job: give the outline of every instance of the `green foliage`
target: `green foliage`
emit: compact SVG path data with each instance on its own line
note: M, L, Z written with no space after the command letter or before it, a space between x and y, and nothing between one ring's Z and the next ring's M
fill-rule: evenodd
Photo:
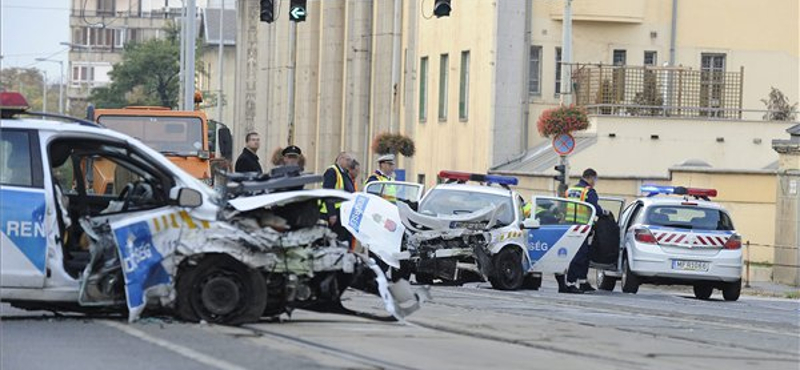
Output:
M0 71L0 91L11 91L20 93L27 99L31 111L43 111L43 90L44 74L39 69L33 68L5 68ZM47 89L47 112L54 113L58 113L59 101L59 88L58 83L49 83ZM52 81L51 75L49 80Z
M771 87L770 93L767 99L761 99L761 100L769 111L762 117L766 120L777 121L794 121L797 116L798 103L791 104L789 99L777 88Z
M412 157L415 153L415 144L413 139L401 134L381 133L374 138L372 146L373 151L378 154L397 154L399 153L407 157Z

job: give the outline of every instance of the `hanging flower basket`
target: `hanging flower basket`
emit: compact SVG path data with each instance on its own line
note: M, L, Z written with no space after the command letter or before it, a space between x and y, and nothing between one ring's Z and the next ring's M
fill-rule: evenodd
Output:
M378 154L401 154L407 157L412 157L415 153L415 145L413 139L401 134L381 133L374 138L372 145L373 151Z
M588 116L585 109L574 106L562 106L544 111L540 116L537 123L537 127L540 134L545 137L553 137L561 134L584 130L589 126Z

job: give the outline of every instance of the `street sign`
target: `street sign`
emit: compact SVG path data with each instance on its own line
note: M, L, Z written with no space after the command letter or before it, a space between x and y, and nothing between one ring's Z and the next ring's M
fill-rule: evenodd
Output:
M305 6L297 4L293 4L290 9L289 16L290 14L290 20L296 22L301 22L305 21L307 13Z
M573 152L575 148L575 139L568 133L563 133L565 134L560 134L555 137L552 142L552 146L554 151L561 156L565 156Z

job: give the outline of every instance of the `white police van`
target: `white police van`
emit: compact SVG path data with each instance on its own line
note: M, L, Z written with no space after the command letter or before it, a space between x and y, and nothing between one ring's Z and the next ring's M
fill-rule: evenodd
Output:
M515 177L466 173L453 171L441 171L439 175L446 183L437 185L423 196L423 185L406 182L375 182L366 185L364 191L372 195L360 195L374 200L363 208L365 212L387 215L390 219L398 219L407 232L402 241L369 245L371 251L392 267L409 266L418 282L431 283L435 278L448 282L465 282L475 278L489 281L495 289L514 290L522 288L538 289L544 273L563 273L580 246L589 235L594 219L594 207L587 203L575 200L548 196L534 196L531 201L531 208L538 211L526 218L524 197L510 187L519 183ZM388 189L392 199L398 199L396 212L389 207L379 207ZM576 217L569 217L571 212L582 212L590 215L588 224L575 222ZM342 209L346 220L350 210ZM392 250L385 249L392 244Z
M27 112L27 101L17 93L0 93L0 264L0 299L17 307L30 309L128 311L130 320L135 320L148 307L167 309L186 320L236 324L255 321L264 316L276 316L296 308L318 309L327 312L350 312L340 305L340 297L354 276L374 274L360 288L380 292L388 311L398 319L419 307L395 301L393 293L402 292L403 286L391 286L374 263L349 251L326 226L318 224L317 200L327 198L349 200L350 194L327 189L284 191L305 183L321 181L321 176L274 172L257 178L246 175L229 183L221 195L138 140L87 121L61 116ZM94 180L110 184L102 195L94 191Z

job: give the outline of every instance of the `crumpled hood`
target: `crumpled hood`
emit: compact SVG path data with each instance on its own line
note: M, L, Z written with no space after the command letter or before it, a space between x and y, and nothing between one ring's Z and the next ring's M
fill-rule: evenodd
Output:
M356 195L339 190L325 189L316 189L312 190L301 190L266 194L251 196L242 196L228 201L228 204L238 211L243 212L254 210L260 208L269 208L302 201L321 198L335 198L344 201L352 199Z

